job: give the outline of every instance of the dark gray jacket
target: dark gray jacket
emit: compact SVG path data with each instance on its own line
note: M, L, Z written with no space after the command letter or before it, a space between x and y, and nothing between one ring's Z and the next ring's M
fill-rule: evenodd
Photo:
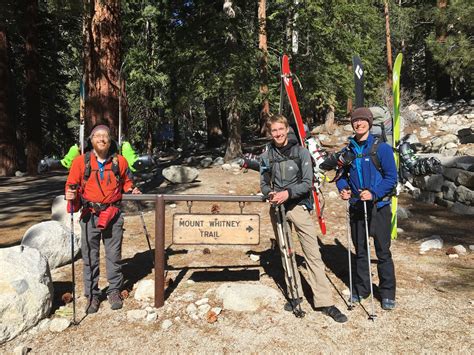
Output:
M260 171L261 175L260 182L261 191L266 198L271 191L279 192L287 190L289 194L289 200L284 204L288 210L296 205L305 205L309 210L313 209L312 197L311 193L313 177L313 168L310 154L308 150L298 145L294 145L291 149L290 157L283 155L273 144L269 144L269 149L260 156Z

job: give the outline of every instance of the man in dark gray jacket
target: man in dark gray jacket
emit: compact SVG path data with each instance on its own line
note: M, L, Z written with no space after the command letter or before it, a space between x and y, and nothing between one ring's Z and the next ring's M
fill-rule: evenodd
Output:
M261 155L261 191L271 204L270 212L273 228L276 233L276 223L275 206L283 204L285 208L287 221L293 226L299 238L309 274L309 283L313 293L315 307L331 317L337 322L347 322L347 317L338 310L334 302L329 282L325 274L325 267L321 257L316 231L316 226L310 213L313 208L312 197L312 189L313 169L309 151L299 145L295 137L289 138L290 129L287 119L281 115L274 115L269 120L268 124L273 140L268 150ZM296 281L298 289L298 295L303 295L300 276L296 271ZM302 302L302 298L290 300L293 304ZM282 262L285 269L285 275L287 275L286 264ZM287 288L291 287L286 277ZM291 305L287 305L284 309L290 309Z

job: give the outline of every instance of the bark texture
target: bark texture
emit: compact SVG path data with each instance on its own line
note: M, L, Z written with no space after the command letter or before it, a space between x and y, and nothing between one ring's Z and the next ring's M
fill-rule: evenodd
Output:
M117 138L118 133L119 81L119 74L121 63L120 0L86 0L85 4L83 33L84 37L84 56L85 90L86 94L85 101L85 127L86 135L96 123L106 123L110 126L113 137ZM122 107L122 134L126 136L127 130L127 112L126 107ZM122 105L126 106L125 80L122 80Z
M16 147L16 141L14 123L10 116L8 91L9 87L9 77L8 54L8 44L6 28L0 26L0 176L9 176L14 174L16 167L17 154Z

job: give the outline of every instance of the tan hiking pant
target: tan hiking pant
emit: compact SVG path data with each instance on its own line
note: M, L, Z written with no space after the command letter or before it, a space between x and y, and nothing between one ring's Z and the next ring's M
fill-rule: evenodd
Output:
M325 307L334 305L330 284L325 273L325 266L322 260L316 232L316 226L314 222L314 217L310 215L309 211L303 208L303 206L298 205L286 213L287 220L297 233L302 249L306 263L309 277L308 281L313 293L315 307ZM275 235L277 236L277 220L273 206L270 210L270 215ZM304 297L301 285L300 273L296 272L296 280L300 297ZM288 289L289 283L287 277L287 272L283 254L281 254L282 264L285 270L285 280Z

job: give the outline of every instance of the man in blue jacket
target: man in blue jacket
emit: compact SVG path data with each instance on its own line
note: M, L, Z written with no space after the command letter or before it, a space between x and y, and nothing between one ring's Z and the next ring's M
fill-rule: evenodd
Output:
M336 182L342 200L350 200L350 217L351 233L356 252L354 289L352 291L352 302L359 302L370 295L369 260L368 261L364 213L364 202L367 203L369 234L373 236L376 254L378 259L379 290L383 309L390 310L395 308L395 294L396 284L394 266L390 250L391 238L391 213L390 198L397 184L397 172L392 147L386 143L380 142L369 131L372 125L373 117L371 112L368 108L362 107L354 110L351 115L351 123L356 135L349 139L349 144L347 148L353 152L356 158L346 169L341 179Z

